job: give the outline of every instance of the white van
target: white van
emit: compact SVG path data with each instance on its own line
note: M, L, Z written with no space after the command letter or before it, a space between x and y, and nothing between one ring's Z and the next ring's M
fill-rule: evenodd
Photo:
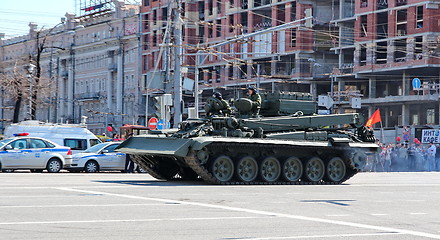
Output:
M4 137L7 138L14 137L14 134L28 133L30 137L39 137L47 139L52 141L60 145L70 147L73 153L80 152L92 146L101 142L94 134L87 129L85 124L62 124L46 123L33 120L29 120L18 123L12 124L5 128Z

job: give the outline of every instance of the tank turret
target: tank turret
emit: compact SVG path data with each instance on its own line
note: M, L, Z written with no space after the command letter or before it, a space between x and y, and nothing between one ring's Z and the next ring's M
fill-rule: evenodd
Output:
M335 184L342 183L362 169L366 163L368 155L378 151L373 132L363 126L364 118L358 113L323 115L316 115L317 105L310 94L298 93L262 93L260 105L256 116L254 103L248 99L239 99L234 102L235 112L230 115L215 114L203 119L189 119L181 123L177 131L153 131L148 135L133 136L122 143L118 151L130 154L133 160L145 169L153 176L159 179L171 180L176 178L191 179L200 178L210 183L219 184ZM208 109L215 109L217 113L222 113L216 98L207 100Z

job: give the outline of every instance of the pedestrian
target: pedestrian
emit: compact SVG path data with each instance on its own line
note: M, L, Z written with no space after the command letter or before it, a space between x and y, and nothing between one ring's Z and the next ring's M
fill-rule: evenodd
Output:
M429 148L427 150L427 155L428 167L428 171L432 171L434 170L435 160L436 151L436 147L433 142L430 142Z
M128 154L126 154L125 170L126 173L133 173L134 171L134 163L131 159L130 155Z
M408 158L408 170L410 171L414 171L416 168L416 149L413 143L412 142L408 148L407 152Z
M399 150L398 148L398 161L397 170L399 171L403 171L407 170L408 162L408 156L407 145L403 143L400 146Z

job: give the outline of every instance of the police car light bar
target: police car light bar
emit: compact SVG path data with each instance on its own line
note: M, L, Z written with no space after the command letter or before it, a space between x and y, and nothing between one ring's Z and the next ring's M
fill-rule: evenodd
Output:
M27 136L30 134L28 133L19 133L15 134L12 135L16 136Z

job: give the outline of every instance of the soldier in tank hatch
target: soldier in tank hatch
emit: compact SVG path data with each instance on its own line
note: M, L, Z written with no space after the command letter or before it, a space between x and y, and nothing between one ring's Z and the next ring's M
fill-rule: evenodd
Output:
M207 112L208 116L215 115L219 115L226 116L231 114L232 112L232 110L230 106L227 101L224 100L221 93L219 92L213 92L215 93L211 96L214 98L218 100L219 101L213 102L214 106L209 106L207 109L205 106L205 110L207 110Z
M258 115L261 106L262 100L260 95L257 91L257 89L253 86L249 86L248 89L248 99L250 99L251 100L253 104L252 105L252 114L254 115Z

